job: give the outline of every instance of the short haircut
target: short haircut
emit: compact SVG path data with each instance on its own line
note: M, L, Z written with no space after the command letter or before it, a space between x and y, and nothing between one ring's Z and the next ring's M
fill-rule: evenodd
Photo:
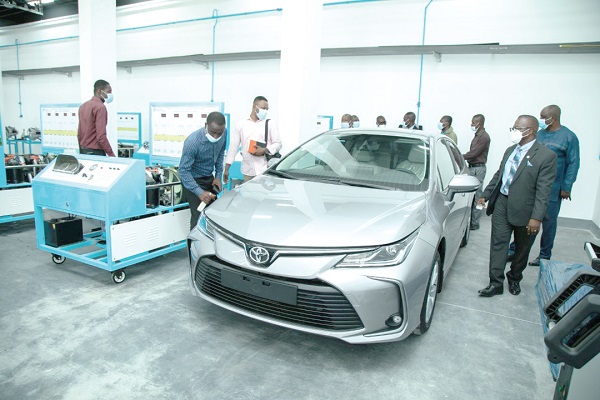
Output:
M381 119L385 121L386 120L384 116L380 115L378 116L377 116L376 120L377 120Z
M352 121L359 121L359 117L356 115L352 115L351 118Z
M525 119L532 129L534 134L538 132L537 131L539 127L539 123L537 118L531 115L521 115L520 114L519 119Z
M477 114L473 116L473 119L477 119L481 122L482 126L485 122L485 117L481 114Z
M253 104L257 104L260 101L266 101L268 102L267 98L266 98L263 96L259 96L255 97L255 98L253 102Z
M415 113L413 112L407 112L404 117L409 117L411 119L415 119L416 117Z
M107 81L100 79L101 80L97 80L94 84L94 95L98 89L103 90L109 85L111 85Z
M224 116L222 113L216 111L210 112L207 117L206 122L208 124L214 123L219 126L225 125L226 121Z
M345 119L349 121L352 121L352 116L349 114L343 114L341 118L343 120Z
M550 105L546 107L545 108L545 109L549 115L555 117L560 118L561 114L561 110L559 106L555 105Z
M447 115L444 115L441 119L442 121L446 121L450 124L448 125L452 125L452 121L453 121L452 117Z

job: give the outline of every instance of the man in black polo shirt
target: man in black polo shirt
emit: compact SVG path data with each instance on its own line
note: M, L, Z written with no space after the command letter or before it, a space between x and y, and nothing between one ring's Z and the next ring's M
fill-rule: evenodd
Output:
M484 128L485 118L482 114L478 114L472 117L471 128L474 133L474 137L471 142L470 151L463 155L469 165L470 175L474 176L480 181L480 185L474 197L474 202L471 215L470 229L475 230L479 229L479 222L482 210L476 208L475 202L481 197L482 191L482 187L486 174L486 166L490 143L490 137Z

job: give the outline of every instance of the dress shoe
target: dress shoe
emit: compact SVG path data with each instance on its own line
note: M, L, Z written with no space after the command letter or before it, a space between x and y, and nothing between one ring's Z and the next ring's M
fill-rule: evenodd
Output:
M507 262L512 262L514 259L514 253L509 253L507 256Z
M513 295L519 295L521 292L520 283L517 281L513 281L509 280L508 282L509 288L509 292Z
M496 295L500 295L503 294L503 286L490 285L485 288L478 291L480 297L492 297Z
M474 231L472 230L478 230L479 228L479 226L470 226L470 230Z
M540 259L539 257L537 258L527 264L530 266L540 266Z

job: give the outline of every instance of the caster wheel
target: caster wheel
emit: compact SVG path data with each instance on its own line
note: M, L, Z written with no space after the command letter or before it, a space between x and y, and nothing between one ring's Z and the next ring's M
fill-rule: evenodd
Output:
M119 270L112 272L112 280L117 284L121 283L125 280L126 274L125 276L125 271L121 269L122 270Z
M52 261L56 264L60 264L64 263L66 259L65 258L64 256L60 256L60 255L53 254L52 257Z

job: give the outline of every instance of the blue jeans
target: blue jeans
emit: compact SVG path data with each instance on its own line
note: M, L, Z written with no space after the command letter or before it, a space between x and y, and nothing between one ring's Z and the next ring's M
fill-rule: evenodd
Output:
M541 237L539 259L551 259L552 251L557 228L557 220L562 201L560 198L556 200L552 199L549 201L542 225L542 233Z

